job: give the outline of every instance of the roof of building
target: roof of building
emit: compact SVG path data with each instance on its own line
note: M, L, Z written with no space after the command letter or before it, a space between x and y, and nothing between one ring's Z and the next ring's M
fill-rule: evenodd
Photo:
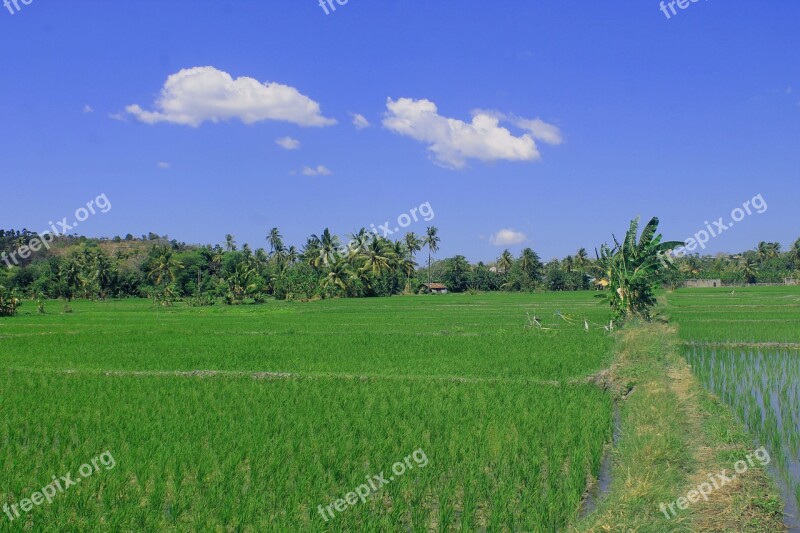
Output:
M425 283L424 286L432 290L442 290L447 289L446 285L439 283Z

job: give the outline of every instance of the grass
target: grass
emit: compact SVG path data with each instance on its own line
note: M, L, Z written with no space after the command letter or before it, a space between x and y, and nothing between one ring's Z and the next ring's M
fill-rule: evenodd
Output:
M613 479L610 493L593 514L572 526L571 530L585 532L621 531L664 532L742 531L767 532L782 530L780 500L763 469L753 469L733 483L714 491L707 502L701 501L667 519L660 506L673 503L707 480L707 475L732 470L732 465L753 450L749 437L727 407L702 388L681 356L681 346L676 332L665 324L640 324L631 325L617 335L616 357L610 378L621 405L622 436L613 454Z
M161 371L215 370L334 374L481 377L559 380L593 373L608 365L612 341L600 327L585 333L553 316L556 310L570 312L598 323L606 321L607 311L585 293L578 298L573 295L530 295L448 296L437 299L399 298L323 301L307 303L271 302L265 306L153 309L149 302L138 300L111 301L103 303L74 302L72 314L60 314L56 301L47 305L53 314L38 316L23 308L28 314L0 324L0 341L15 348L1 352L3 366L12 368ZM563 329L539 333L525 329L527 311L543 316L544 324Z
M680 337L686 341L755 343L762 342L787 343L800 343L800 328L796 327L800 319L800 287L766 287L726 289L697 289L677 291L668 295L671 321L679 326Z
M588 294L419 297L268 304L264 306L154 309L142 301L74 302L74 313L60 314L60 303L48 302L46 315L29 313L0 323L0 444L0 502L14 503L107 450L113 454L117 467L92 477L11 524L13 528L48 531L187 530L241 530L380 531L437 529L543 531L562 530L577 512L589 479L598 473L605 444L611 439L612 399L608 392L584 381L610 363L613 340L598 326L588 332L555 316L556 312L597 323L607 322L607 312ZM325 522L317 511L417 450L425 451L428 466L410 470L373 495ZM527 311L540 317L547 330L525 328Z
M797 287L748 289L731 294L726 291L680 291L670 296L670 302L677 302L671 314L680 325L681 336L686 345L683 351L695 374L705 387L726 403L748 428L756 445L766 445L772 459L772 467L783 490L788 514L795 515L800 507L800 350L800 330L797 325L800 314L800 291Z
M666 309L681 332L662 324L636 324L611 336L601 327L610 317L589 293L459 295L291 303L275 301L258 307L156 308L144 301L73 302L73 313L63 313L60 302L48 302L43 316L28 303L18 317L0 323L0 503L17 504L51 481L109 450L117 463L11 523L0 514L0 527L18 530L318 531L475 530L500 531L773 531L781 529L781 502L764 469L756 468L670 520L660 509L746 456L756 446L735 412L756 432L768 429L797 448L788 424L797 418L797 404L778 404L758 427L752 396L713 394L720 375L763 394L778 390L781 402L797 392L795 337L776 320L793 314L800 291L740 290L735 293L684 290L670 295ZM408 470L375 493L326 521L317 512L417 450L426 454L427 466ZM575 518L611 440L613 402L619 402L623 436L613 451L613 488L592 515L580 521ZM526 313L538 316L544 328L528 327ZM736 358L744 359L751 371L732 370ZM763 318L762 329L738 327ZM734 326L720 331L720 315ZM690 369L683 356L696 357Z

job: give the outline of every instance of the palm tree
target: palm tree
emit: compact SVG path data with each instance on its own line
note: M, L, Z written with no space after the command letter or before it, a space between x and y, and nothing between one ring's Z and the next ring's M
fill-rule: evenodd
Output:
M463 255L458 255L453 258L445 261L446 267L446 272L451 290L458 292L462 291L468 288L469 280L469 275L472 271L472 267Z
M316 271L318 272L319 268L318 260L321 247L320 239L315 235L313 235L308 238L306 244L303 249L302 252L303 261L310 266Z
M227 234L225 238L226 240L226 249L228 252L232 252L236 250L236 244L235 237L231 234Z
M763 267L764 262L777 257L780 252L781 247L780 243L776 242L772 243L763 241L758 243L757 251L761 266Z
M513 255L511 253L507 248L500 256L498 259L497 264L498 271L502 271L504 275L506 282L508 282L509 274L514 261Z
M575 264L581 273L584 273L591 261L590 260L586 248L580 248L577 252L575 256Z
M163 285L165 287L170 283L174 282L176 278L176 271L184 268L183 264L174 258L173 251L169 248L165 246L158 249L152 263L148 274L148 278L154 281L155 285L159 286Z
M410 255L411 260L413 261L416 253L422 249L424 243L414 232L410 232L405 234L404 241L406 249Z
M406 275L407 279L405 290L410 292L410 277L416 273L416 267L417 265L415 261L409 257L404 257L399 260L398 265L398 270Z
M789 252L790 256L794 263L797 268L800 269L800 238L795 241L795 242Z
M76 257L74 256L68 258L61 264L59 272L59 277L68 292L68 299L71 299L72 291L73 289L77 289L80 281L81 270L80 265Z
M112 276L113 272L112 264L104 253L100 252L95 256L94 267L94 280L96 283L99 290L99 295L102 300L105 300L107 290L111 285L113 280Z
M231 298L231 303L237 303L241 301L257 287L253 280L257 274L255 269L249 261L242 260L237 263L235 268L228 278L229 293Z
M391 264L393 260L391 251L387 247L384 240L380 238L376 238L368 245L367 249L362 252L361 257L363 264L361 268L361 272L371 272L374 276L379 276L384 273L392 270Z
M586 271L591 265L591 261L589 257L586 249L582 247L577 252L574 259L576 267L581 275L581 288L583 289L588 288L586 276Z
M277 227L273 227L270 231L267 237L267 240L270 246L270 255L273 255L283 249L283 243L282 238Z
M321 236L312 235L311 239L318 245L318 254L315 260L315 266L319 267L323 266L327 267L336 260L339 244L339 240L337 236L332 234L328 228L325 228Z
M422 244L428 248L428 284L430 285L432 279L431 276L431 269L432 255L438 251L441 240L438 236L438 228L431 226L427 228L426 236Z
M542 265L541 260L537 253L530 248L525 248L522 252L519 261L520 268L529 282L536 282L540 278L543 265Z
M285 254L285 262L290 265L294 263L298 260L299 254L296 247L292 244L287 250Z
M738 271L745 279L746 283L755 283L759 271L758 266L754 260L746 257L742 257L739 262L737 266Z
M263 248L258 248L254 256L254 264L257 271L260 275L262 275L268 263L268 258L267 254Z
M378 237L373 233L371 233L363 227L356 232L351 234L350 235L350 242L348 243L347 258L354 263L367 248L372 241Z
M351 294L353 287L352 280L355 276L347 261L340 259L331 264L331 267L328 273L322 281L321 285L323 289L336 288L340 289L347 297Z

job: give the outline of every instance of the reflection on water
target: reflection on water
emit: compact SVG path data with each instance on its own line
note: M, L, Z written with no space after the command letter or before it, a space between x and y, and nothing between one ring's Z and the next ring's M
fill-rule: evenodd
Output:
M782 489L787 505L786 511L787 523L793 531L800 531L800 519L798 512L800 505L800 353L795 350L766 350L731 348L720 349L710 347L694 346L687 351L686 357L694 372L706 387L733 408L757 439L757 444L766 446L772 457L772 472Z

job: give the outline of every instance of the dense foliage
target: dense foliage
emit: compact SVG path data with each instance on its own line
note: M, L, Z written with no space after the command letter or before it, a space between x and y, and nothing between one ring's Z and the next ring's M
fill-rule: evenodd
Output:
M567 291L605 288L600 282L608 276L602 263L591 259L583 247L576 254L546 262L531 248L526 248L516 257L507 249L493 262L472 264L462 255L434 261L441 240L437 228L431 226L423 237L410 233L398 241L390 241L361 228L346 244L326 228L319 236L311 235L301 249L285 245L277 227L267 234L267 248L251 249L247 244L239 248L233 235L227 235L224 245L189 245L152 233L136 238L129 234L125 238L91 239L75 235L58 237L47 247L23 259L14 253L37 236L26 230L0 231L0 284L20 298L105 299L109 297L147 297L166 306L181 298L193 305L209 305L221 300L228 303L259 302L267 298L286 299L323 299L333 297L385 296L423 291L425 282L443 282L451 292L518 291ZM761 242L756 250L734 255L701 256L693 255L672 260L676 268L663 273L660 281L667 286L679 286L686 278L720 279L725 283L781 283L787 278L800 278L800 238L784 253L778 243ZM417 253L426 250L423 268L417 268Z
M614 247L603 244L598 255L597 263L609 290L602 295L608 302L618 318L623 319L633 315L649 318L649 311L656 303L655 290L660 284L665 272L676 267L666 257L675 248L683 244L679 242L662 242L662 237L657 231L659 220L654 216L643 230L641 236L638 235L639 219L633 219L622 243L614 239Z

